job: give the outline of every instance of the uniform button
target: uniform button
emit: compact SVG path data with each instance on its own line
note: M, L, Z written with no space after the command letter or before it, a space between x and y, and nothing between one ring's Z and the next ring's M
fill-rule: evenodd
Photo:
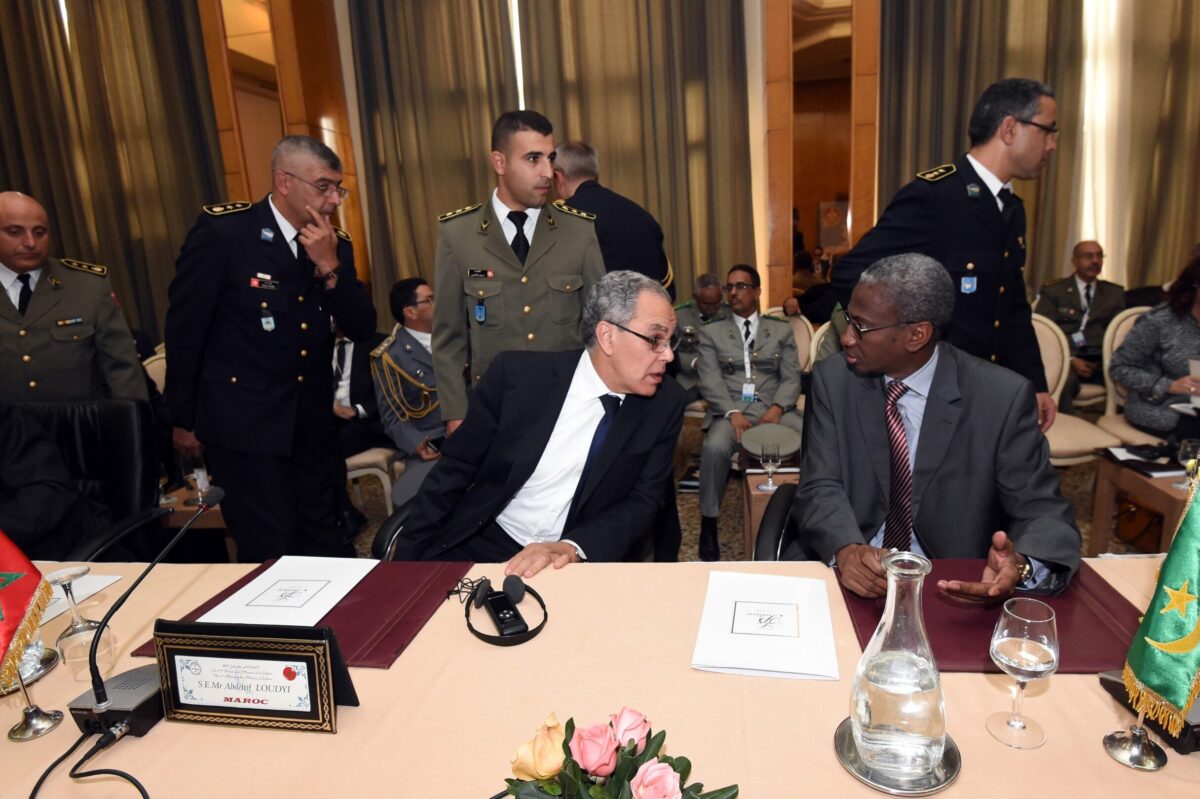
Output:
M1009 252L1008 250L1005 250L1003 254L1004 259L1005 258L1008 258L1010 253Z
M1006 289L1006 287L1002 286L999 288L999 292L1001 295L1005 293Z
M997 330L1000 326L1000 322L999 320L995 320L994 323L994 328L997 328Z
M967 270L974 270L976 265L972 262L968 262L966 266Z
M307 330L308 326L306 322L302 322L300 325L300 329L303 330Z
M300 295L297 297L297 301L301 303L305 301L304 295Z
M32 389L36 389L38 384L36 380L31 380L28 385Z
M230 383L232 384L236 384L237 382L237 378L238 377L234 376L230 378Z
M477 383L481 378L480 379L480 375L477 374L475 376L474 374L474 379Z
M480 290L479 292L478 290L478 296L482 298L483 296L484 298L484 291Z
M299 375L297 378L298 383L299 382L303 382L304 381L304 377L303 375Z
M300 352L301 357L306 357L308 353L308 351L304 349L303 348Z
M996 362L997 360L997 355L994 354L990 356L990 359L992 362Z
M528 282L528 276L524 274L521 278L521 283L523 284L527 284Z
M260 303L260 307L264 309L268 308L268 303L264 301Z
M526 314L530 314L532 309L530 308L532 307L527 305L523 307L523 313Z
M24 329L20 329L22 330L19 330L19 336L23 337L27 335L28 331Z
M571 284L566 284L564 288L564 290L568 290L567 291L571 290Z
M527 340L531 342L535 340L535 333L531 332L527 334Z
M30 355L26 354L21 357L22 362L27 363L31 362L32 359Z

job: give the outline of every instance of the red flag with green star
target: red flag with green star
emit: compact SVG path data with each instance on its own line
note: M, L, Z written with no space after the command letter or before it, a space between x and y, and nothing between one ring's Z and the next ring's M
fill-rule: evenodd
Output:
M23 657L26 646L35 635L42 616L51 598L51 589L40 573L12 541L0 531L0 684L13 684L16 679L18 666Z

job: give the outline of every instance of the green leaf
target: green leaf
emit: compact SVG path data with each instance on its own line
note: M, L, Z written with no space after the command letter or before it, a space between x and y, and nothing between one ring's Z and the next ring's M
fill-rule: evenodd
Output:
M737 785L733 785L724 788L701 794L698 799L736 799L739 793L739 789Z
M633 799L632 790L630 784L627 782L621 786L621 790L617 798L618 799Z
M538 783L539 788L547 794L551 796L562 796L564 790L557 780L540 780Z
M573 716L567 720L564 729L565 736L563 743L563 750L566 757L571 759L572 755L569 746L570 741L572 740L575 727Z
M528 781L506 780L509 784L508 793L518 799L546 799L550 795L543 791L539 783L532 781Z
M665 741L666 734L665 730L653 735L649 740L645 749L637 759L637 763L639 767L646 762L657 757Z
M592 785L588 792L590 799L612 799L612 796L607 787L598 785Z
M674 770L678 773L681 785L685 784L689 776L692 769L692 765L689 759L682 756L670 758L670 764Z

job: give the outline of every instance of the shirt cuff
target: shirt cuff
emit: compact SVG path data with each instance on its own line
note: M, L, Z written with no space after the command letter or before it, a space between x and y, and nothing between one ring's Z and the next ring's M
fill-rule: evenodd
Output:
M360 418L366 418L367 414L363 406L359 404L355 404L353 407L355 408L357 417Z
M1020 585L1021 590L1034 590L1042 587L1049 579L1053 573L1051 569L1040 561L1029 556L1025 556L1032 569L1030 577Z
M577 543L572 540L563 538L565 539L560 539L561 542L570 544L575 550L580 560L585 562L587 558L582 548Z

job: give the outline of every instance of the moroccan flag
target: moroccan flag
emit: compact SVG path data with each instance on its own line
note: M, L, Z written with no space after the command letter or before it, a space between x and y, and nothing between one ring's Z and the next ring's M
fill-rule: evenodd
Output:
M40 573L12 541L0 531L0 684L14 684L17 677L17 670L29 642L36 635L38 626L51 597L51 589Z
M1196 503L1197 480L1193 480L1187 503L1172 544L1163 563L1154 595L1134 637L1123 672L1124 680L1133 709L1160 723L1172 736L1179 737L1187 713L1200 692L1200 571L1200 504Z

